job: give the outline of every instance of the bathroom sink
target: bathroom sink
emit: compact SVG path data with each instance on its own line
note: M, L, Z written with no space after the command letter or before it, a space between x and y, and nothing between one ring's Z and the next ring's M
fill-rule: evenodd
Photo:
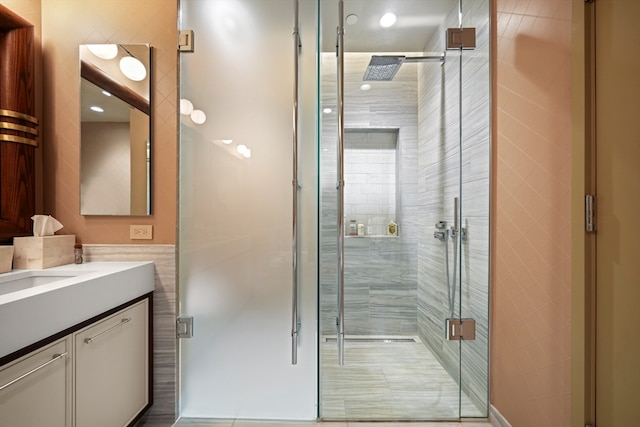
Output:
M3 295L22 290L74 277L75 277L83 273L82 272L62 271L23 271L8 275L0 276L0 295Z
M5 356L73 327L149 293L154 290L154 262L145 262L90 262L82 264L70 264L42 270L35 269L17 270L0 274L0 359Z

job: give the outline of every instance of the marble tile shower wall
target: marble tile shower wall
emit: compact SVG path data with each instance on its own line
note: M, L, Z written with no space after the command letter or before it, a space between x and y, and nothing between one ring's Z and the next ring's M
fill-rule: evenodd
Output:
M399 237L350 237L345 239L345 332L350 335L415 335L417 331L417 95L417 67L413 64L403 65L393 82L372 82L370 91L361 91L362 77L371 54L346 53L345 60L345 128L385 128L398 130L397 165L397 180L398 197L396 218L399 228ZM321 162L320 273L322 334L335 334L337 282L337 193L336 189L337 139L335 54L324 54L322 58L322 107L332 107L335 112L322 116Z
M455 52L448 52L447 63L442 67L435 67L430 64L419 65L419 205L420 209L418 287L418 334L453 377L460 377L463 390L481 410L486 410L488 403L488 313L489 169L490 150L489 135L490 100L488 0L463 3L463 22L466 27L475 27L477 32L477 49L463 52L462 73L462 127L459 123L460 56ZM462 285L457 290L454 308L454 317L467 317L476 319L476 341L466 341L461 348L457 342L445 340L445 319L450 316L445 268L445 244L433 238L435 221L446 220L448 228L453 225L454 197L461 196L462 226L467 228L468 235L461 248L461 265L457 265ZM446 22L427 45L426 51L443 50L446 27L458 27L457 9L451 13ZM449 239L450 280L454 280L453 245ZM462 161L459 155L460 130L462 133ZM457 185L462 175L462 189ZM458 370L459 359L462 365Z

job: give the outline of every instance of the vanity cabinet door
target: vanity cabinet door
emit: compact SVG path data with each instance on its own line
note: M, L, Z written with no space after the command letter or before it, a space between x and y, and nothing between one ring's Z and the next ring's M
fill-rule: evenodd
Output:
M74 334L75 356L75 403L76 427L116 427L128 425L149 403L148 336L148 299L144 300Z
M71 339L67 338L48 345L0 368L0 427L71 427Z

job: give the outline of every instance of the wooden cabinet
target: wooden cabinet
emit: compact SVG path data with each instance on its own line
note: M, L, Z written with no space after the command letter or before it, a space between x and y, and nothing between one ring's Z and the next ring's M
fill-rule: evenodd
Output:
M38 144L37 139L38 135L35 100L35 73L34 30L32 25L0 4L0 243L10 242L12 237L30 235L32 231L32 223L30 218L35 212L35 150Z
M19 352L0 368L0 427L123 427L131 425L151 404L150 323L151 293L129 303L61 332L54 336Z
M149 403L148 370L149 353L148 342L148 301L144 300L101 321L74 334L75 360L75 413L76 427L111 427L128 425Z
M71 414L72 392L71 382L72 364L71 337L68 337L48 345L0 368L0 425L4 427L72 427Z

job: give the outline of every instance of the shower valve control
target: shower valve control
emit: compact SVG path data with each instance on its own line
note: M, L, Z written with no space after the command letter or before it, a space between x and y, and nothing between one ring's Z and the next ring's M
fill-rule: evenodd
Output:
M437 221L435 225L436 230L433 235L434 237L435 238L441 241L445 241L446 238L448 233L447 228L447 222L445 221Z

